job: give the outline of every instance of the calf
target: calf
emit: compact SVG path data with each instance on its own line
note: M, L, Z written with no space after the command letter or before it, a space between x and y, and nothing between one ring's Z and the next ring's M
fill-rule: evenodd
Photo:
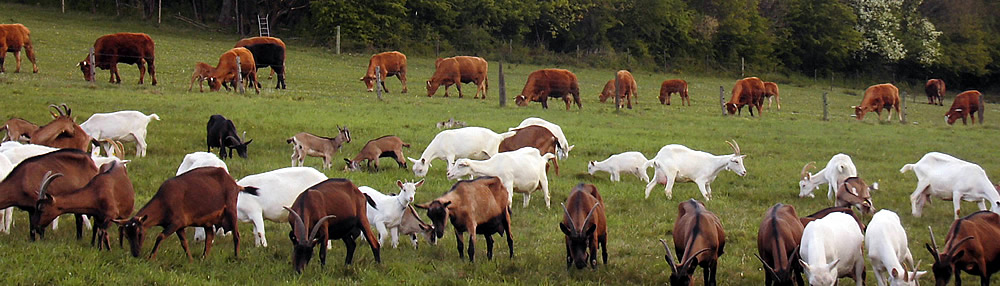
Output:
M857 169L850 156L841 153L832 156L825 168L814 174L808 172L808 170L815 167L815 162L808 163L801 169L799 186L800 186L799 197L814 197L813 191L818 189L821 184L828 184L828 199L833 199L837 189L836 183L842 182L848 178L857 176Z
M15 72L19 73L21 65L21 58L20 54L23 47L27 57L33 66L33 73L38 73L38 68L36 62L36 58L30 36L30 30L21 24L0 24L0 73L6 72L4 65L4 60L7 52L13 52L16 62L16 67Z
M716 274L719 257L724 254L724 249L726 241L725 234L719 219L715 214L707 210L702 202L692 199L678 204L678 217L674 224L672 235L675 249L679 261L675 261L670 248L664 240L660 240L668 254L664 257L671 269L670 281L671 285L693 285L692 276L698 266L702 267L704 275L704 285L716 285Z
M607 265L607 226L603 201L595 185L582 183L574 187L563 206L565 215L563 220L559 225L561 230L565 235L565 241L567 253L566 260L567 268L574 264L577 269L583 269L589 263L591 267L597 269L597 249L599 244L602 251L603 264Z
M385 52L373 55L370 59L366 74L359 80L366 84L368 93L374 91L374 87L377 75L381 80L381 89L388 93L389 91L385 86L385 82L389 76L396 76L400 81L403 87L401 93L407 93L408 90L406 85L407 61L405 54L395 51L390 52ZM376 75L376 67L379 67L379 74Z
M730 115L734 114L741 113L743 106L750 105L749 109L751 116L754 116L753 109L755 106L760 114L765 92L763 81L756 77L748 77L737 81L732 90L732 95L730 99L725 105L727 110Z
M215 67L203 62L197 62L193 71L189 85L189 91L191 91L193 87L193 84L196 80L199 84L200 92L203 92L203 81L210 79L212 75L215 71ZM210 89L211 87L211 81L210 83Z
M107 230L112 221L123 221L131 215L134 205L134 189L123 164L112 162L101 166L99 173L95 176L82 188L60 194L51 194L47 189L54 179L65 176L61 173L55 173L47 172L41 184L36 205L36 211L30 218L36 232L43 233L45 228L52 220L61 215L67 213L90 216L94 218L93 237L97 238L97 249L105 248L110 251L110 238ZM120 236L120 246L123 237ZM95 243L92 238L91 245Z
M993 240L1000 236L1000 214L983 211L979 211L960 219L956 219L951 225L947 235L944 250L940 253L932 230L929 225L931 244L924 245L934 259L932 269L937 285L946 285L954 274L955 285L961 285L961 270L972 275L981 277L981 285L989 285L992 274L1000 270L1000 263L997 263L1000 256L1000 248Z
M533 101L541 103L544 109L548 109L547 100L549 97L558 98L562 97L566 105L566 109L569 110L571 105L571 100L575 102L578 108L582 109L578 83L576 75L569 71L564 69L541 69L531 73L521 93L515 97L515 103L519 106L527 106L529 102Z
M674 182L679 179L682 181L689 180L697 184L705 200L711 200L711 184L722 170L730 170L740 176L745 176L747 172L743 164L744 157L741 153L738 143L727 141L735 153L727 155L713 155L706 152L693 150L683 145L673 144L662 147L654 158L643 165L643 171L654 166L654 179L647 184L645 191L645 199L649 196L651 190L657 184L665 184L665 194L668 199L672 198L672 189Z
M960 205L962 200L977 202L980 210L985 210L988 202L991 211L1000 213L1000 196L982 168L978 165L954 157L943 153L929 152L922 157L917 163L904 165L900 170L901 174L913 169L918 179L916 190L910 195L912 214L916 217L920 217L924 206L929 200L932 195L939 198L953 201L955 219L958 219L960 212Z
M688 85L686 81L679 79L669 79L662 82L658 98L661 104L670 105L670 97L672 93L676 93L680 96L682 101L683 106L685 102L690 107L690 102L688 92Z
M805 226L799 251L801 258L799 262L803 268L810 285L834 285L840 277L852 277L858 286L864 285L865 273L864 258L862 252L862 242L864 238L861 229L857 227L856 223L852 217L846 214L834 212Z
M615 81L617 81L618 85L614 92L615 96L619 98L618 108L626 107L626 101L628 109L632 109L632 101L633 97L637 96L637 85L631 73L626 70L620 70L616 72L616 77Z
M943 106L943 102L942 99L946 92L946 86L944 81L940 79L929 79L925 85L925 92L928 98L928 104L934 104Z
M599 96L599 99L601 103L605 103L609 98L613 98L615 95L615 91L616 89L615 84L615 80L613 79L607 82L601 92Z
M917 271L912 256L908 247L907 236L898 216L890 210L883 209L874 215L865 234L865 243L875 276L879 285L916 285L917 280L927 271ZM903 262L908 262L913 268L912 272L906 270Z
M872 202L870 191L873 190L878 190L878 184L877 182L869 186L864 180L858 177L849 177L839 185L836 195L835 207L855 207L863 214L873 214L875 209Z
M291 227L289 234L293 247L292 261L293 267L297 273L301 273L312 257L313 249L316 245L321 245L319 252L321 264L325 265L327 247L322 247L331 239L340 239L345 243L346 251L345 264L351 264L356 246L355 239L362 233L370 246L377 264L381 262L380 255L380 245L371 231L366 209L366 203L373 207L377 207L374 201L369 197L361 192L350 180L335 178L321 182L309 188L298 196L290 208L286 207L290 215L289 220Z
M487 258L491 260L493 256L493 234L506 235L510 258L514 257L512 233L510 231L510 206L506 189L500 179L496 177L480 177L473 180L463 180L458 182L445 194L427 203L414 205L415 207L427 210L427 215L433 223L435 240L444 236L445 223L450 219L455 229L457 246L460 259L464 259L462 236L465 231L469 233L469 244L468 253L470 262L474 261L475 254L476 234L484 234L487 244Z
M779 111L781 107L780 102L779 88L777 84L773 82L764 82L764 96L768 101L768 109L770 108L773 100L777 101L777 108Z
M286 45L281 39L272 37L253 37L242 39L237 42L234 48L239 47L243 47L251 52L257 69L264 67L271 67L271 72L268 78L277 73L278 79L275 89L285 89L285 57Z
M106 139L125 142L136 142L136 157L145 157L147 145L146 140L147 129L148 123L154 119L158 121L160 120L159 116L155 114L146 115L138 111L119 111L110 113L95 113L83 123L79 125L90 137L98 141Z
M484 100L488 86L488 62L479 57L467 56L458 56L449 58L439 59L435 62L435 72L427 82L426 88L428 97L432 97L440 85L445 85L445 92L444 96L448 97L447 90L451 85L455 85L458 90L460 99L463 95L461 89L461 83L473 83L478 87L474 98L479 98L480 92Z
M535 147L543 156L545 153L558 154L558 140L547 128L536 125L529 125L529 126L513 130L516 132L514 136L504 139L500 144L498 148L498 152L504 152L513 151L525 147ZM555 157L550 160L555 168L556 175L559 175L558 158ZM545 170L548 171L548 163Z
M57 148L71 148L86 151L90 145L90 136L76 123L71 113L71 109L64 104L60 106L50 105L50 107L57 111L58 115L50 112L54 118L51 122L41 127L31 134L29 143Z
M27 143L30 139L30 135L40 127L26 120L19 118L13 117L6 121L3 126L0 126L0 132L4 132L2 141L17 141L23 143Z
M298 166L303 166L306 156L323 157L323 168L328 169L332 167L332 157L337 153L344 143L351 143L350 131L347 127L341 128L337 126L339 132L334 138L318 136L305 132L301 132L290 138L286 139L286 143L292 144L293 153L291 157L293 168L298 162Z
M414 173L417 177L425 177L431 165L431 162L435 159L443 159L447 161L449 169L456 159L463 158L486 159L491 157L498 152L499 145L503 140L516 134L516 132L512 131L500 134L495 133L491 130L480 127L467 127L463 128L440 131L428 145L422 154L419 159L407 158L410 161L414 163L412 169Z
M226 149L229 148L228 157L232 157L232 151L236 150L239 156L243 158L247 158L247 146L254 140L244 141L245 139L237 135L235 126L231 120L227 119L221 115L211 115L207 125L207 142L208 152L211 152L212 147L220 147L219 156L223 159L227 158L227 154Z
M233 86L234 89L240 89L235 84L237 77L243 79L246 84L253 85L257 94L259 94L259 86L256 73L256 65L254 61L252 53L246 48L239 47L231 49L221 55L218 63L209 80L210 91L218 91L222 87L226 87L227 91L229 90L227 83Z
M545 172L545 162L556 156L551 154L540 155L538 150L532 147L525 147L514 151L499 153L489 159L481 161L466 159L458 159L453 166L448 169L447 176L449 180L457 180L466 176L497 176L506 188L508 196L507 201L512 203L512 197L515 190L524 194L524 207L528 206L532 192L541 189L545 197L546 208L550 208L550 199L547 176Z
M139 84L143 84L147 64L154 87L157 83L154 61L155 57L155 46L153 41L147 34L139 33L119 33L100 36L93 45L95 62L90 62L90 54L78 64L86 81L94 81L93 75L96 67L105 70L110 69L110 83L122 83L117 67L117 63L133 64L137 65L140 75Z
M881 121L881 110L886 109L889 113L889 119L891 119L892 109L895 109L900 121L903 121L899 109L900 102L898 88L891 84L887 83L883 84L873 85L866 89L863 99L860 106L853 106L850 108L855 109L855 117L859 120L863 120L866 113L873 111L877 113L879 117L879 121Z
M375 166L374 170L378 172L378 159L384 157L389 157L394 159L401 168L406 168L406 161L401 149L403 147L409 148L410 144L404 142L397 136L388 135L368 141L359 153L352 159L343 158L347 163L347 169L351 171L355 171L360 169L360 162L365 161L368 168L371 170L371 165L373 161Z
M778 203L768 209L760 225L757 236L758 259L762 262L766 277L765 285L804 285L801 274L803 270L799 264L794 262L798 259L798 249L804 227L800 221L794 206Z
M374 226L379 233L378 241L381 246L385 238L391 234L392 246L395 249L398 245L398 235L403 222L403 218L414 198L416 189L423 184L423 180L415 183L408 182L404 184L403 182L397 180L396 184L400 189L399 194L393 195L386 195L376 190L366 186L359 187L360 191L368 196L374 201L378 208L368 206L367 211L369 224ZM416 242L414 237L414 246L416 246Z
M6 209L10 207L15 207L27 211L30 217L35 215L39 196L37 192L43 180L43 175L48 171L64 174L64 178L50 184L47 193L51 195L62 195L84 187L98 172L98 168L94 164L89 154L80 150L70 149L62 149L26 159L17 164L0 184L0 209ZM44 231L31 224L29 238L34 241L36 233L44 239ZM81 215L76 215L77 223L77 239L82 238L82 232L83 220Z
M588 174L593 175L598 171L602 171L610 173L610 181L615 182L620 181L620 172L630 173L647 183L650 181L645 168L643 168L644 164L648 161L641 152L626 152L619 154L612 155L608 159L599 162L591 160L588 164Z
M980 108L980 98L982 95L979 91L973 90L969 90L958 94L949 110L945 115L945 121L950 125L954 123L957 119L961 118L963 122L963 125L966 125L966 116L971 117L973 126L976 123L975 114Z

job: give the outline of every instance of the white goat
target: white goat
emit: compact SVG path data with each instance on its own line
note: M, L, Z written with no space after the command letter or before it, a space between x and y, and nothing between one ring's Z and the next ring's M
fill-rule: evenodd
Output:
M799 250L801 258L798 262L802 265L810 285L819 286L835 285L839 277L852 277L858 286L863 285L863 277L865 269L862 251L862 242L864 238L860 228L854 218L844 213L835 212L809 223L804 229Z
M530 117L525 119L516 127L507 129L508 131L512 131L531 125L538 125L546 128L558 139L557 154L560 160L568 158L568 153L573 149L575 145L569 145L567 140L560 126L552 123L540 118Z
M7 144L9 143L4 143L4 148L0 148L0 154L6 156L14 166L28 158L44 154L55 151L60 149L47 146L34 144L20 144L15 142L14 144ZM101 165L115 161L125 164L129 163L129 160L122 160L116 157L106 157L92 154L91 158L95 165L99 168Z
M10 207L5 209L0 209L0 231L6 234L10 234L10 229L13 222L13 216L14 207ZM6 178L7 175L12 171L14 166L6 156L0 154L0 181Z
M213 153L205 152L194 152L189 154L185 155L175 175L178 176L192 169L200 167L220 167L224 169L228 172L228 168L224 161L218 158L218 156Z
M602 171L610 173L610 181L615 182L620 181L620 172L624 172L633 174L638 178L648 183L650 180L647 173L647 169L643 168L644 164L648 161L641 152L626 152L610 156L608 159L599 162L591 160L588 164L588 174L593 175L598 171Z
M148 123L153 119L160 120L157 114L146 115L138 111L119 111L110 113L95 113L86 121L79 125L92 138L98 140L107 139L125 142L136 142L136 157L145 157L147 145L146 141L147 129ZM106 145L105 150L111 150Z
M643 166L643 171L654 166L654 179L647 184L645 191L645 198L649 197L651 191L657 183L665 184L665 194L668 199L672 199L672 189L675 181L685 182L692 181L696 183L706 201L711 199L711 184L722 170L730 170L740 176L745 176L747 172L743 164L744 155L742 155L738 144L735 140L731 142L727 141L735 153L727 155L715 155L701 151L696 151L682 145L673 144L662 147L654 158L646 162Z
M276 222L287 222L288 214L284 207L291 206L297 196L309 187L326 180L327 176L311 167L289 167L247 176L236 182L241 186L252 186L258 188L258 196L240 191L237 204L238 217L240 221L253 223L256 246L268 247L265 234L264 219ZM199 228L196 232L196 237L199 231L204 229Z
M886 286L886 276L888 276L889 285L895 286L916 285L916 281L927 272L925 271L917 271L914 267L913 272L906 271L902 262L907 262L912 266L917 267L913 260L912 255L908 247L908 242L906 233L897 214L889 210L883 209L876 213L868 224L865 236L865 243L875 276L879 286Z
M828 199L832 199L838 187L838 184L850 177L857 177L857 169L850 156L841 153L833 156L828 163L826 167L815 174L809 173L807 169L814 168L814 162L810 162L803 167L799 184L800 188L799 197L814 197L813 191L821 184L828 184Z
M961 200L977 202L980 210L986 210L986 203L989 202L991 211L1000 213L1000 195L987 176L985 171L979 165L965 161L943 153L935 152L928 152L917 163L904 165L900 170L901 174L912 169L916 173L918 181L916 189L910 196L913 217L921 217L922 209L932 195L939 198L953 201L955 219L959 218Z
M416 189L423 184L424 180L414 183L410 182L404 183L397 180L396 183L400 190L399 194L395 195L386 195L374 189L367 186L363 186L359 187L362 193L367 194L376 203L377 209L373 208L371 205L367 205L367 215L370 225L375 227L379 233L379 243L381 246L385 237L391 234L392 248L398 247L398 236L403 217L414 197ZM415 248L418 242L413 237L412 242Z
M466 158L479 159L487 159L496 154L502 140L514 135L517 131L512 131L498 134L488 129L480 127L467 127L463 128L441 131L432 140L424 151L419 159L408 158L413 164L412 170L417 177L425 177L431 165L431 162L435 159L442 159L446 160L448 164L448 168L453 165L456 159Z
M550 208L550 198L545 163L556 156L550 153L539 155L538 149L531 147L524 147L514 151L499 153L486 160L478 161L467 159L460 159L446 172L449 180L458 180L465 176L497 176L507 190L508 196L508 201L512 206L512 198L515 190L523 194L523 206L527 207L530 200L531 193L539 189L544 192L546 207Z

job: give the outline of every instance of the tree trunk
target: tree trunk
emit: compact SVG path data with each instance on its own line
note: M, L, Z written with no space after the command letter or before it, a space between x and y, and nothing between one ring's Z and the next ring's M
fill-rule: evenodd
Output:
M219 15L218 22L219 25L225 27L230 26L233 22L233 8L234 0L223 0L222 3L221 11Z

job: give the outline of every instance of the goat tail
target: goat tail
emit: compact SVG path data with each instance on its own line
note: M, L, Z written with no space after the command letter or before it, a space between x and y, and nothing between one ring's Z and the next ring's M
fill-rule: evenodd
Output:
M904 173L913 169L914 165L915 164L906 164L900 169L900 173Z
M502 133L499 135L503 138L501 139L506 139L515 135L516 133L516 131L507 131L509 132Z
M374 209L378 210L375 201L367 194L363 193L363 194L365 197L368 204Z
M542 156L543 158L543 159L547 161L557 157L555 155L551 153L546 153Z
M286 143L288 144L292 144L294 141L294 137L292 137L287 139L286 138Z
M651 167L655 165L655 161L653 160L647 160L646 163L643 164L642 169L644 171Z
M148 116L148 118L154 119L158 121L160 121L160 117L157 114L153 113Z
M402 142L404 143L401 143L402 146L408 148L409 148L412 146L408 143Z
M251 195L258 196L259 196L259 191L258 193L259 188L251 186L245 186L247 187L242 187L244 188L240 191Z

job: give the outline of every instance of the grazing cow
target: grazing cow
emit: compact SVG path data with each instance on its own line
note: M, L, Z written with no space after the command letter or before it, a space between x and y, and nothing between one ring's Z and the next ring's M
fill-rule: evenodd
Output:
M232 157L232 151L235 149L240 157L247 158L247 146L254 140L244 142L245 138L238 136L235 126L231 120L227 119L221 115L211 115L207 125L207 142L208 152L211 152L211 147L216 147L220 148L219 157L223 158ZM227 155L226 148L230 148Z
M477 234L484 235L487 243L487 259L492 260L494 243L493 234L506 235L510 258L514 256L512 235L510 231L511 217L507 191L500 179L496 177L480 177L473 180L463 180L458 182L445 194L427 203L414 205L415 207L427 210L427 215L431 220L434 228L432 242L444 236L445 224L450 219L455 229L457 243L460 259L464 259L462 236L465 231L469 233L469 241L468 253L470 262L474 262L476 238Z
M543 155L546 153L557 154L558 142L557 138L545 127L537 125L530 125L526 127L515 129L516 133L512 136L502 140L498 148L498 152L503 152L514 151L524 147L534 147ZM559 175L558 157L550 160L555 168L556 175ZM548 171L548 164L545 169Z
M758 114L761 112L761 105L762 105L765 92L763 81L756 77L748 77L737 81L732 90L732 94L731 98L726 104L726 108L729 114L741 114L742 106L749 105L750 116L754 116L753 109L756 106Z
M664 240L660 240L665 248L668 255L664 256L672 270L670 278L671 285L693 285L692 277L698 265L703 268L705 285L716 285L716 274L719 257L724 254L724 249L726 241L725 234L719 218L713 213L705 208L703 203L693 199L678 204L678 217L674 225L673 231L674 249L677 253L679 261L675 262L670 248Z
M616 73L616 78L617 79L609 80L606 84L600 96L600 102L604 103L607 99L617 95L621 98L619 107L624 106L627 99L629 109L631 109L632 96L637 96L637 86L633 77L632 77L631 73L626 70L621 70ZM620 86L616 88L615 84L616 80L619 82Z
M278 78L275 89L285 89L285 59L286 45L281 39L272 37L253 37L242 39L237 42L234 48L243 47L249 50L252 54L257 68L266 67L271 67L271 73L268 78L270 79L273 74L277 73Z
M583 269L589 263L592 268L597 268L597 247L601 247L603 262L607 266L607 227L605 213L604 202L597 189L594 185L581 183L574 187L567 199L567 203L563 205L565 217L559 225L561 230L565 235L565 241L567 253L566 260L567 268L574 264L577 269Z
M234 48L221 55L218 63L211 75L209 79L210 91L218 91L222 87L226 87L227 91L229 90L228 83L235 89L240 88L235 85L236 77L240 77L245 83L253 86L259 95L259 87L257 83L256 66L253 56L249 50L245 48ZM237 58L239 58L239 65L237 66Z
M689 107L690 103L688 92L688 85L686 81L679 79L670 79L664 81L661 85L659 96L659 100L661 104L670 105L670 96L672 93L676 93L680 96L682 101L682 106L686 102Z
M215 67L203 62L197 62L194 69L189 86L189 92L193 87L193 83L198 80L200 92L203 92L203 81L208 80L215 71Z
M543 69L534 71L530 74L521 94L515 97L515 103L519 106L527 106L530 101L541 102L544 109L548 109L547 100L549 97L558 98L562 97L566 105L566 110L570 109L571 99L575 102L578 108L582 109L578 83L576 75L569 71L564 69Z
M19 72L21 65L21 58L20 53L23 48L27 55L27 58L32 62L33 68L33 73L38 73L38 69L34 52L30 37L30 30L21 24L0 24L0 73L5 73L4 62L7 51L13 53L16 61L16 67L15 72Z
M110 83L121 83L121 79L117 67L117 63L133 64L137 65L140 73L139 84L143 84L147 64L152 81L152 85L156 85L157 81L155 73L154 56L155 49L153 40L146 34L140 33L118 33L103 36L97 39L94 44L94 58L97 63L91 63L89 55L82 61L78 64L86 81L93 81L92 72L95 66L103 70L110 70Z
M898 88L891 83L873 85L866 89L864 97L860 106L853 106L850 108L855 109L855 117L859 120L863 120L865 113L875 111L879 117L879 121L881 121L881 110L886 109L889 113L889 119L891 119L892 109L895 109L900 120L902 120L901 114L899 109L900 101Z
M957 95L945 117L946 122L950 125L954 123L957 119L961 118L963 122L963 126L967 124L966 116L971 117L973 126L976 123L975 114L980 108L979 104L980 102L981 93L976 90L968 90Z
M925 244L926 248L930 253L934 260L932 267L937 286L945 286L953 274L955 279L955 285L961 285L961 271L981 277L981 285L989 285L991 275L999 270L1000 247L993 240L1000 235L1000 215L985 211L979 211L957 220L952 223L947 235L944 250L940 252L933 234L933 230L928 226L930 232L931 244Z
M485 99L488 86L488 80L487 76L488 66L488 62L480 57L466 56L458 56L449 58L439 59L434 63L436 68L433 76L427 82L427 91L428 97L432 97L440 85L445 85L445 92L444 97L448 96L447 90L451 85L455 85L458 90L460 99L462 96L461 83L476 83L477 89L474 98L479 98L480 92L482 93L482 98Z
M50 108L57 110L58 114L49 112L54 118L51 122L41 127L31 134L29 143L57 148L71 148L86 151L90 145L91 138L74 120L71 113L71 109L64 104L59 107L50 104Z
M340 178L331 178L308 188L297 197L290 208L284 207L289 213L288 220L291 226L289 236L293 245L293 253L292 258L294 270L300 274L312 256L314 246L320 245L319 256L321 264L325 266L328 240L339 239L344 242L346 249L345 264L351 264L356 246L355 238L363 234L371 249L376 262L381 264L380 251L380 245L371 229L367 215L367 206L378 207L374 201L349 180Z
M926 82L925 87L925 92L928 98L928 104L934 104L943 106L943 97L946 93L946 86L944 81L940 79L931 79Z
M759 227L757 239L758 254L757 258L761 261L765 269L766 285L804 285L801 274L803 270L797 262L799 245L804 227L799 219L796 211L793 206L778 203L768 209Z
M385 82L388 76L397 76L403 86L401 93L407 93L408 90L406 84L407 60L405 55L396 51L391 52L385 52L373 55L370 59L369 65L366 74L359 80L366 84L368 92L372 92L376 81L375 68L380 67L378 76L381 80L381 87L387 94L389 91L385 86Z
M772 103L772 99L777 101L777 108L779 111L781 107L780 102L779 89L777 84L773 82L764 82L764 87L765 89L764 96L768 101L768 109L770 108Z
M613 79L607 82L599 96L600 103L604 103L608 100L606 99L612 98L615 94L615 80Z

